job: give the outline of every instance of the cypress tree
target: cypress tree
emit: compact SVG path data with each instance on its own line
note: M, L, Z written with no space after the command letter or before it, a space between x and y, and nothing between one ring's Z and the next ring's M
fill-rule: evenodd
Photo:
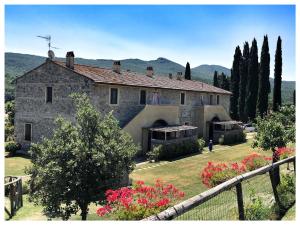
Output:
M191 80L191 71L189 62L187 62L185 70L185 79L187 80Z
M245 115L247 119L253 120L256 116L257 93L258 91L258 70L259 66L258 61L258 57L257 42L255 38L253 39L250 51L248 69L247 88L246 87L247 93L245 107Z
M225 75L223 80L222 89L229 91L230 89L230 83L229 78Z
M282 74L282 49L281 45L282 41L280 36L279 35L277 42L277 46L275 56L275 61L274 76L274 80L273 99L273 111L277 111L279 110L279 106L281 106L281 92Z
M245 42L243 50L243 55L242 60L241 60L239 69L240 73L239 93L238 109L239 111L240 121L241 119L244 123L245 122L247 121L247 117L245 115L245 106L246 90L247 82L248 70L249 52L249 46L248 42Z
M239 46L237 46L235 50L234 59L231 72L231 82L230 89L232 93L230 100L230 114L232 118L233 119L237 120L239 119L238 112L238 106L239 88L239 82L240 78L239 71L239 66L241 58L241 51Z
M219 87L218 77L218 73L216 70L214 73L213 82L213 86L218 87Z
M264 35L264 39L261 51L260 63L259 72L259 83L258 90L257 109L258 111L260 116L263 117L266 113L267 115L268 105L268 96L270 92L270 84L269 80L270 74L270 58L268 40L267 34L265 37Z
M293 94L293 103L296 107L296 91L294 89Z

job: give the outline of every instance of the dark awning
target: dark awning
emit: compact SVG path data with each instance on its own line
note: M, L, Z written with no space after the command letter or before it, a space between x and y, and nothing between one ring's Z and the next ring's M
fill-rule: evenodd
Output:
M182 126L173 126L161 127L151 128L148 130L159 132L175 132L179 131L192 130L197 129L197 127L185 125L180 125Z

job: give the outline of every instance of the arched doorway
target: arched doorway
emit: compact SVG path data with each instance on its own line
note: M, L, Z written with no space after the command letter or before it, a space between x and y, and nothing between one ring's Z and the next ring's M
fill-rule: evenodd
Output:
M213 122L220 122L220 119L216 116L214 117L213 118L210 122L209 129L209 140L213 140Z
M157 127L163 127L168 126L168 123L164 120L162 119L158 119L160 120L156 120L152 125L152 128ZM151 132L148 132L148 146L147 150L148 152L151 148Z
M152 125L152 127L161 127L168 126L168 124L165 120L159 119L160 120L156 120Z

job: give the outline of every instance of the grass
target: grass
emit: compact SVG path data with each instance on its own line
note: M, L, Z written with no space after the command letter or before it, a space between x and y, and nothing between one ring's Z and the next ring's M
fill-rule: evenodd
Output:
M215 146L215 150L213 152L209 153L207 149L204 149L204 153L173 161L169 162L149 163L139 166L135 169L131 175L132 180L142 180L149 184L153 184L157 178L159 178L169 183L173 184L181 190L184 190L186 198L189 198L206 190L207 190L207 187L203 185L200 179L200 173L209 161L220 162L240 162L247 155L252 153L253 151L251 147L251 140L246 143L240 144L233 146ZM267 152L257 151L263 154L271 155L271 152ZM162 164L159 166L157 165Z
M208 161L221 162L240 162L244 157L252 152L251 143L250 139L247 143L240 144L233 146L225 146L215 145L213 152L208 152L207 148L204 149L203 153L172 161L163 161L156 163L145 163L137 166L130 176L134 181L138 180L142 180L149 184L153 184L157 178L159 178L167 182L174 184L176 187L185 192L185 200L208 189L202 184L200 177L200 171L206 166ZM24 205L17 213L11 220L46 220L46 217L42 213L42 207L34 205L28 201L28 198L25 194L24 199ZM18 157L13 157L9 158L5 158L5 175L24 175L24 167L30 165L29 159ZM113 219L109 217L101 218L96 215L97 206L91 203L88 218L88 220ZM79 220L81 215L72 216L71 220ZM270 156L272 152L268 151L269 152L259 152Z
M8 175L15 176L21 176L25 175L24 169L31 164L30 159L27 157L23 156L19 156L9 157L7 152L5 155L5 176L10 176Z
M296 205L295 207L296 204L294 204L287 212L283 218L282 219L282 220L286 220L290 221L291 220L295 220L296 208L295 209Z

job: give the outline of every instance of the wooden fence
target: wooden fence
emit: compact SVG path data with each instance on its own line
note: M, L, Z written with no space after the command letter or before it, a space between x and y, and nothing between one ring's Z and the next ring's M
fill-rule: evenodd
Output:
M282 205L281 204L274 181L274 169L279 167L281 165L286 164L293 163L294 171L295 173L296 165L296 158L297 157L293 156L277 162L273 164L265 166L253 171L245 173L241 175L235 177L217 186L202 193L184 201L157 214L149 217L143 220L151 220L149 221L158 220L172 220L177 218L191 211L195 208L204 204L208 201L217 197L223 193L229 190L235 189L234 194L231 198L235 196L237 205L238 220L245 220L244 206L243 191L242 184L255 177L261 175L269 174L269 182L265 181L261 181L256 184L256 186L262 185L265 183L269 183L270 189L278 206ZM229 207L225 206L224 211L229 210ZM188 214L187 219L190 219Z
M8 198L9 200L9 206L5 205L5 211L9 216L10 218L14 216L15 215L17 210L23 206L22 187L22 178L20 177L6 176L5 179L5 185L4 183L5 189L5 198Z

